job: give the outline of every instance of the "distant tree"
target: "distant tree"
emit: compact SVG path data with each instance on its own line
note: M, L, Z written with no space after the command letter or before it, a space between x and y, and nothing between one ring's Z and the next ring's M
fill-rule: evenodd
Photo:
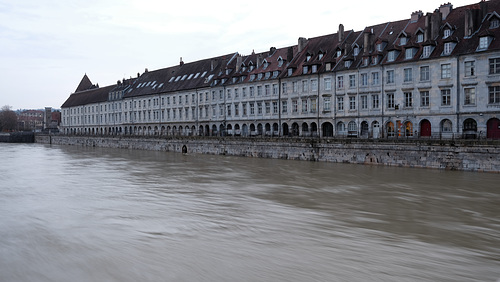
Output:
M17 116L15 112L11 110L11 106L6 105L1 108L0 113L0 131L14 131L17 127Z

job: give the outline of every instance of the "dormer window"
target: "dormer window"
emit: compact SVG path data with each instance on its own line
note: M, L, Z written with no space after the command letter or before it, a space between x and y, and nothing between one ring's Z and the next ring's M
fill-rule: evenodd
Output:
M250 81L254 81L255 79L255 74L251 74L250 77Z
M480 37L479 43L478 50L486 50L488 47L491 41L491 37L489 36L482 36L484 37Z
M349 68L351 66L352 62L353 61L348 60L347 62L346 60L344 64L345 68Z
M388 61L391 62L395 60L396 58L396 51L393 50L389 52L388 55Z
M283 64L283 60L280 56L278 59L278 67L281 67Z
M312 73L316 73L317 71L317 65L312 65L312 71L311 69Z
M306 59L306 61L310 61L310 60L312 56L309 54L307 54Z
M428 58L431 54L433 50L433 47L430 45L426 45L428 46L424 46L423 49L422 57L424 58Z
M382 43L380 43L376 45L376 49L379 53L380 52L383 50L382 45Z
M337 50L336 55L337 58L341 57L342 53L342 51L341 50Z
M405 59L412 59L414 55L414 48L407 48L405 51Z
M490 23L490 27L488 28L492 29L496 28L500 26L500 20L497 18L493 18L495 19L492 19Z
M364 57L366 58L363 58L363 64L364 66L368 66L369 62L369 58L368 57Z
M287 75L290 76L292 76L293 72L293 69L291 68L290 67L287 71Z
M418 33L420 34L417 34L417 43L423 42L424 36L422 33Z
M400 45L403 46L407 44L407 38L405 37L401 37L400 40Z
M372 64L374 65L378 64L378 56L373 56L372 60Z
M269 64L265 59L263 63L263 68L266 69L269 65Z
M444 33L443 38L446 38L450 36L451 34L451 29L448 28L444 30Z
M326 71L330 71L331 69L331 63L326 63L325 67Z
M260 80L262 79L263 75L262 73L258 73L257 75L257 79Z
M252 71L254 69L254 65L253 64L249 66L249 71Z
M320 52L318 55L318 60L321 60L323 58L324 54Z
M357 56L359 53L360 48L359 47L355 47L354 50L354 56Z
M450 55L455 45L453 42L446 42L444 45L443 55Z
M279 72L277 71L273 71L273 78L276 78L278 76Z
M303 74L307 74L308 72L308 66L303 66Z
M270 78L271 74L271 72L266 72L265 74L265 78L268 79Z

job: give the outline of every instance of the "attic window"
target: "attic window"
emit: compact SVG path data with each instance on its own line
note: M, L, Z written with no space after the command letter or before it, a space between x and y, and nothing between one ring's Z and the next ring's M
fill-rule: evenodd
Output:
M176 78L174 77L170 77L172 78L168 81L171 82Z
M309 54L307 54L306 59L306 61L309 61L311 59L311 55Z
M380 43L376 45L376 48L378 52L381 52L382 50L382 43Z
M450 55L453 49L455 44L451 42L448 42L444 44L444 49L443 54L446 55Z
M287 71L287 75L290 76L292 76L293 72L293 69L291 68L290 67Z
M352 61L348 60L349 61L345 61L345 67L348 68L351 66Z
M311 68L312 73L316 73L317 71L317 65L312 65L312 70Z
M204 71L202 75L200 76L203 77L206 75L207 71ZM209 79L210 79L210 78L209 77Z
M179 81L181 78L181 76L178 76L175 80L175 82Z
M268 79L270 78L271 74L271 72L266 72L265 74L265 78Z
M269 65L269 63L265 60L264 59L263 68L266 69Z
M278 59L278 67L281 67L283 64L283 60L280 56Z
M443 38L446 38L450 36L451 34L451 29L448 28L444 30L444 33Z
M396 57L396 53L393 49L393 51L390 51L388 54L388 59L386 59L390 62L394 61Z
M407 48L405 51L405 59L412 59L414 55L414 52L413 48Z
M279 72L277 71L273 71L273 78L276 78L278 76Z
M491 41L489 36L482 36L484 37L480 37L479 46L478 45L478 50L483 50L487 49L490 43L490 41Z
M198 78L200 74L199 72L195 74L194 79Z
M401 37L400 40L400 45L403 46L407 44L407 38L405 37Z
M151 82L149 82L145 85L148 87L150 86Z
M187 79L190 80L194 75L195 74L190 74Z
M187 77L187 75L183 75L181 79L181 80L185 80Z
M417 41L418 43L423 42L424 35L422 33L418 33L420 34L417 34Z
M163 83L162 83L158 85L158 88L160 88L165 84Z
M321 60L323 58L324 54L323 53L319 53L318 56L318 60Z
M359 54L360 48L359 47L355 47L354 50L354 56L357 56Z
M341 49L340 51L339 49L336 54L337 57L341 57L342 53Z
M251 74L250 77L250 81L254 81L255 79L255 74Z
M496 28L500 26L500 20L497 18L493 18L495 19L492 19L490 23L490 27L488 28L492 29Z

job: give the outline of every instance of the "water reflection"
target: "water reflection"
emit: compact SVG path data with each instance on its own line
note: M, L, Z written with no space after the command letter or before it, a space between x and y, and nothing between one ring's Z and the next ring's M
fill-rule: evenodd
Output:
M5 176L0 189L0 281L373 281L496 281L500 276L500 206L499 175L492 174L261 159L93 148L0 144L0 155L5 156L0 164L0 173Z

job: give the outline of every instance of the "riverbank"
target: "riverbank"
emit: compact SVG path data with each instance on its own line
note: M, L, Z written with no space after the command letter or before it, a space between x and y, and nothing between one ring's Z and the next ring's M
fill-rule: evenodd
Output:
M97 147L165 151L173 152L223 155L315 161L408 167L487 172L493 172L500 173L500 143L496 141L438 140L421 140L417 139L397 140L324 139L302 138L282 138L182 137L147 138L129 137L107 137L51 135L35 135L35 143Z
M14 132L10 133L0 133L0 142L9 143L34 143L35 141L35 137L33 132Z

